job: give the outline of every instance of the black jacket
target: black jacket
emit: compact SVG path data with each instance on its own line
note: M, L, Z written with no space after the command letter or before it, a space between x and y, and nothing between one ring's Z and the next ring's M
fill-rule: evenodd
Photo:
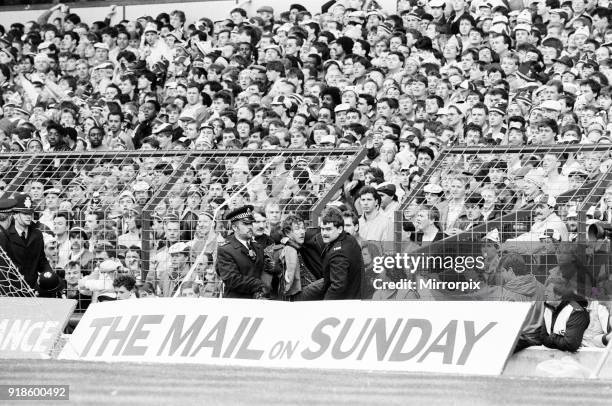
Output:
M253 251L256 257L252 259L247 248L240 242L236 238L232 233L227 239L225 244L221 245L218 249L217 256L216 271L223 281L225 285L224 297L235 298L252 298L256 292L264 291L264 285L261 279L264 262L264 253L262 248L255 242L252 243Z
M540 329L540 335L542 343L545 347L567 351L574 352L578 350L582 341L584 333L588 326L590 321L589 315L586 309L587 302L583 299L578 299L574 300L564 300L558 306L554 307L545 302L545 306L552 311L552 319L551 332L549 335L544 322ZM572 306L572 311L567 320L565 326L565 330L563 335L553 333L552 331L559 315L566 306Z
M139 124L135 130L133 138L133 141L135 149L140 149L142 145L142 141L147 137L151 136L152 132L152 121L146 121Z
M275 242L270 236L266 234L262 234L262 235L254 237L255 241L264 249L269 246L275 244Z
M44 250L44 241L41 231L32 223L29 228L27 241L24 241L15 229L14 220L6 233L0 233L0 244L3 248L7 247L6 252L26 281L32 289L36 289L39 274L48 271L52 271L51 267L48 262Z
M322 261L323 251L325 247L325 244L322 239L319 228L307 228L304 242L299 250L306 266L317 280L323 277Z
M322 264L324 280L325 293L324 300L361 299L361 279L364 272L364 267L362 254L360 246L356 239L343 231L338 238L327 245L323 252L323 259Z

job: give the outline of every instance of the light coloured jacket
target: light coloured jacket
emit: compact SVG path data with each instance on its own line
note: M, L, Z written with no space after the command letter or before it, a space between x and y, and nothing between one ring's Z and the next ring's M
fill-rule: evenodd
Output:
M609 310L612 303L608 302L604 302L592 301L588 306L589 316L590 320L589 325L585 331L582 342L582 347L592 347L603 348L606 346L603 342L603 337L610 332L612 321L610 317L610 312Z

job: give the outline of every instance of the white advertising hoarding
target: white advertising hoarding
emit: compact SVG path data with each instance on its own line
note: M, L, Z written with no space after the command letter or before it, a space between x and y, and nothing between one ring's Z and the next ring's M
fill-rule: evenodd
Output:
M166 363L189 363L262 367L318 368L434 372L496 375L501 373L531 304L502 302L373 302L347 301L294 303L250 300L182 299L145 299L98 303L89 308L60 355L60 359L118 362L132 361Z

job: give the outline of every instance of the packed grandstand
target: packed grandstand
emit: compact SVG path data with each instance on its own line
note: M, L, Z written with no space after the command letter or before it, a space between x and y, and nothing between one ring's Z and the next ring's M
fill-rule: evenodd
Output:
M462 255L481 256L484 265L468 274L489 290L469 292L469 299L542 300L572 292L591 299L592 314L610 312L600 301L609 297L608 240L612 218L611 136L612 10L608 1L433 0L427 2L397 1L397 10L382 10L375 1L330 1L317 10L295 3L280 11L266 5L250 13L237 6L220 22L186 15L181 9L122 22L113 8L103 20L87 23L60 3L43 12L37 20L0 27L1 181L4 197L26 192L32 199L44 240L46 258L60 278L50 282L50 292L79 300L80 311L92 301L117 299L115 280L132 279L133 296L223 296L223 284L215 267L217 250L229 233L224 214L247 204L254 205L254 238L265 246L282 243L285 219L296 214L314 228L324 207L339 207L345 219L345 231L360 239L366 271L364 282L375 277L375 259L398 252L456 257ZM372 284L364 283L363 299L413 299L423 296L417 292L400 293L394 288L373 291ZM523 262L515 258L513 291L498 266L505 252L518 252ZM607 325L585 337L585 345L604 346ZM445 282L457 276L441 265L426 270ZM383 275L387 282L412 276L395 268Z

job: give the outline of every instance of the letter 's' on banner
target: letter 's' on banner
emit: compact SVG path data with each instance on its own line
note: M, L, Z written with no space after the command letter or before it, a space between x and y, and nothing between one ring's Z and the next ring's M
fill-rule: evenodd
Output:
M483 307L482 303L466 302L363 302L359 301L303 302L296 303L242 300L194 299L144 299L101 303L90 306L59 358L113 362L189 363L262 367L316 368L438 372L489 375L500 374L512 350L531 303L492 302Z

